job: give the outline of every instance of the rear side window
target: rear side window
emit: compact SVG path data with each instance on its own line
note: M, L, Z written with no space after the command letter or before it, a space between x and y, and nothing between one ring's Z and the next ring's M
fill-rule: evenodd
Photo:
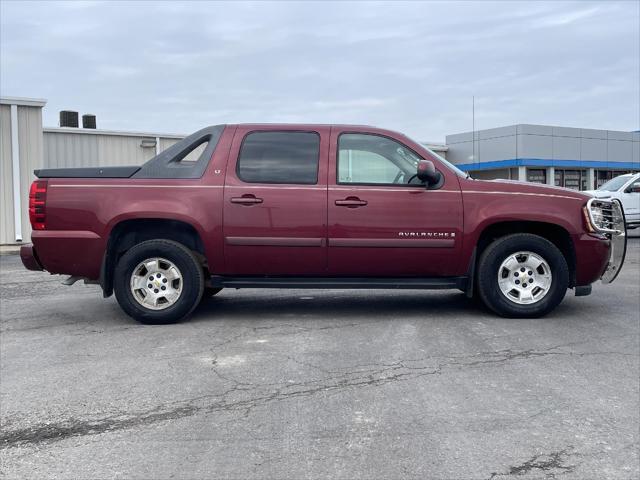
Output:
M308 184L317 184L320 138L317 133L309 132L254 132L247 135L244 140L240 152L237 167L238 177L243 181L249 183Z
M142 165L139 171L132 176L132 178L146 178L193 179L202 177L211 159L225 126L219 125L203 129L179 141Z

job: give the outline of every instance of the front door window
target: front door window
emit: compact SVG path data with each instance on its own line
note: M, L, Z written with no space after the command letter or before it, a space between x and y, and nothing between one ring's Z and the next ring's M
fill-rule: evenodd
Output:
M338 142L338 184L380 185L395 185L420 184L415 175L420 157L406 147L393 140L379 135L347 133L340 135Z

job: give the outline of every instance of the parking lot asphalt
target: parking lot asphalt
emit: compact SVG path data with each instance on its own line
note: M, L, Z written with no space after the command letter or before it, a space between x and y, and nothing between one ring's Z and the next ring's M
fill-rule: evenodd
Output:
M17 255L0 257L0 413L0 474L5 478L410 478L498 479L507 478L618 479L639 478L640 239L631 239L626 265L614 285L595 284L592 296L577 298L569 293L559 308L544 319L520 320L495 317L454 291L226 290L203 303L189 322L166 326L143 326L124 315L113 298L103 300L97 286L61 286L61 277L23 270Z

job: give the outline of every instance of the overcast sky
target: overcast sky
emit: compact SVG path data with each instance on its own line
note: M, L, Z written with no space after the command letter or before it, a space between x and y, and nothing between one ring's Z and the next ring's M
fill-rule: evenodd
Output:
M59 109L70 109L97 115L98 128L125 130L186 133L210 124L240 122L302 122L371 124L402 131L419 140L443 141L446 134L472 130L472 95L476 96L476 129L520 123L533 123L624 130L640 130L640 2L472 2L349 3L327 2L238 3L118 2L29 3L1 1L0 91L1 95L47 98L43 124L56 127Z

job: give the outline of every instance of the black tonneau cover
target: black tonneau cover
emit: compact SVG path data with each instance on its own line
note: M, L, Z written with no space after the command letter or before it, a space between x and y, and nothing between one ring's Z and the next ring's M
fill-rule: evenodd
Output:
M72 168L57 168L39 169L33 171L37 178L130 178L140 170L141 166L118 166L116 167L94 167Z

